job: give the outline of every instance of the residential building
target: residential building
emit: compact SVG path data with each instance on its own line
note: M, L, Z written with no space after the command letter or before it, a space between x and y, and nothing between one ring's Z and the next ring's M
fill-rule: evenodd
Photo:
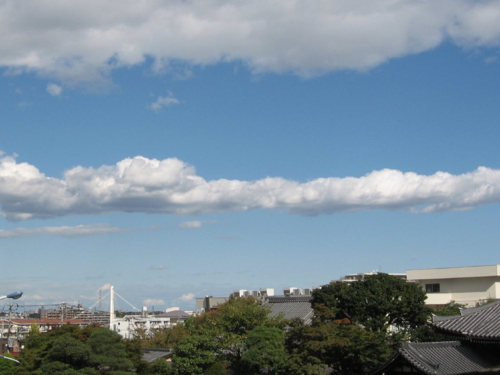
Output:
M78 319L103 326L107 325L109 322L109 311L99 311L83 308L80 304L76 307L70 306L65 305L67 304L61 304L60 308L54 309L39 309L38 311L41 319Z
M138 333L147 335L151 334L154 330L169 328L188 319L191 316L184 311L177 309L167 309L165 313L160 314L148 315L147 310L143 310L143 314L126 315L122 318L115 318L113 322L113 329L123 337L127 339L132 338Z
M446 304L452 301L470 306L475 306L477 302L500 298L500 265L490 265L488 266L477 266L446 268L407 270L407 280L413 282L418 283L427 293L426 305L441 305Z

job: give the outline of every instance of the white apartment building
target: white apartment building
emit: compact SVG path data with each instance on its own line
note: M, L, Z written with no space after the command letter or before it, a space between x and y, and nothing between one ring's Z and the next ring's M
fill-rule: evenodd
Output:
M115 318L113 321L113 330L120 334L123 338L130 339L134 337L137 333L142 332L146 334L150 334L154 331L160 329L170 328L174 326L178 323L185 322L191 315L181 310L177 307L166 309L166 313L153 315L155 314L148 315L146 307L143 307L143 313L140 315L126 315L122 318Z
M474 306L478 302L486 300L491 298L496 299L500 298L500 265L490 265L488 266L477 266L446 268L407 270L407 280L418 283L426 292L428 297L426 301L426 305L441 305L446 304L452 301L470 306Z

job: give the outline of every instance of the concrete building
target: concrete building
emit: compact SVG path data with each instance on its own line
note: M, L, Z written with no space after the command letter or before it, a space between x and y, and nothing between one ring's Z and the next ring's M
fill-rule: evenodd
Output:
M230 297L219 297L207 296L203 298L196 298L196 306L197 310L201 310L207 312L216 309L218 305L222 304L228 301Z
M500 298L500 265L491 265L487 266L477 266L446 268L407 270L407 277L408 281L418 283L427 293L426 305L441 305L446 304L452 301L470 306L474 306L477 302L481 302L490 299L496 299Z

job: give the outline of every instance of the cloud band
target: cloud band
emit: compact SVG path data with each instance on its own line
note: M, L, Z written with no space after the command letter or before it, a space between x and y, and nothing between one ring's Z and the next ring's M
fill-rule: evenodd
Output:
M259 209L284 210L290 213L304 215L314 215L340 212L379 209L418 212L429 212L462 210L500 201L500 170L481 167L472 172L458 175L441 172L428 176L388 169L374 171L362 177L322 178L302 183L281 178L267 178L255 181L223 180L208 181L197 175L193 167L176 158L162 160L150 159L139 156L122 160L115 165L96 168L76 167L65 172L63 179L47 177L34 166L27 163L17 163L15 158L8 156L0 159L0 214L9 220L18 220L116 212L135 212L194 216L212 213L236 212Z

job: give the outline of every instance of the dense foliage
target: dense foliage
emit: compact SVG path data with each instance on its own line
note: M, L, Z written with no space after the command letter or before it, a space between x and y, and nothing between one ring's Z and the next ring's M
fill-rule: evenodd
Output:
M254 340L251 345L257 345L256 338L262 331L252 332L255 328L261 330L265 327L275 327L282 331L284 327L284 320L269 317L269 311L261 306L258 300L250 297L246 298L232 298L216 310L208 312L187 321L185 325L186 335L176 346L173 364L173 371L179 375L202 374L210 370L213 374L215 369L230 368L237 373L248 374L249 360L252 366L259 367L259 363L254 363L252 357L242 358L247 348L247 339Z
M28 338L24 350L20 358L21 364L15 373L20 374L60 375L83 374L92 375L104 372L111 374L132 374L133 364L127 357L127 352L120 335L115 332L104 328L90 327L81 328L73 325L65 325L58 329L53 330L45 334L33 333Z
M392 335L396 335L398 339L409 338L413 330L425 324L429 318L431 312L425 305L426 294L419 285L412 283L391 275L380 273L366 277L362 280L351 283L332 283L314 291L313 307L323 305L332 310L337 318L346 318L373 332L381 332Z

